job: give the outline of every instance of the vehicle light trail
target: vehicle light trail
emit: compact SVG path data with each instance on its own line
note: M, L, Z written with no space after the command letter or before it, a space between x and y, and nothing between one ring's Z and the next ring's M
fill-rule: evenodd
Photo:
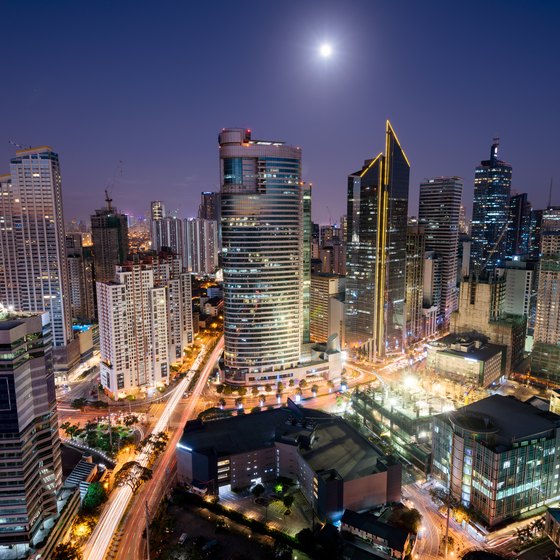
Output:
M98 523L83 550L83 560L103 560L133 495L131 488L126 485L114 489L109 502L103 511ZM167 403L163 412L151 433L157 433L165 430L172 414L194 376L200 367L207 353L207 348L204 346L186 377L180 381ZM150 457L151 445L147 445L134 459L143 466L147 465ZM218 342L217 346L221 346L223 342L223 336Z

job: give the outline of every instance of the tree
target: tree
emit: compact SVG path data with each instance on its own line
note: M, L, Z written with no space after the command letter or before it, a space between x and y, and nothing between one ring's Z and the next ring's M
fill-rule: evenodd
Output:
M260 394L259 396L259 400L262 407L265 403L266 399L266 395L265 394Z
M256 484L251 491L252 494L257 498L259 498L265 491L265 489L263 485L261 484Z
M290 379L288 385L290 386L288 387L293 387L295 383L293 379Z
M218 402L220 407L222 408L226 406L226 401L223 397L221 398L220 398Z
M81 551L79 547L70 543L59 543L55 549L51 557L51 560L82 560L82 555Z
M227 396L231 395L232 393L232 389L229 385L225 385L223 390L223 394Z
M119 471L115 474L115 484L118 486L128 485L134 493L136 492L143 482L150 480L152 477L152 470L143 466L136 461L131 461L124 464Z
M84 398L78 398L73 400L72 399L71 406L72 408L77 409L81 409L85 407L88 401Z
M291 513L290 509L294 502L294 497L291 495L284 495L282 500L284 505L286 508L286 515L288 515Z
M243 397L244 396L247 394L247 388L245 387L240 387L238 390L238 392L239 396Z
M254 386L253 386L251 390L251 394L254 396L257 396L259 393L258 387Z
M132 427L133 426L139 422L139 419L137 415L133 414L127 414L124 418L124 425L128 427Z
M296 391L296 395L297 395L301 397L302 395L302 390L301 388L297 388Z
M281 394L284 388L284 384L280 381L277 384L277 392Z
M394 509L389 521L394 525L399 527L413 534L417 534L421 526L422 516L418 510L414 508L410 509L408 508Z
M222 384L218 384L216 387L216 391L219 395L220 394L224 391L224 385Z
M310 528L304 528L296 534L296 538L300 544L308 549L314 548L315 544L315 536Z
M238 408L239 407L243 404L243 398L241 397L239 397L235 399L235 404Z
M314 384L311 388L311 390L314 396L316 396L318 392L319 388L318 385Z
M266 384L265 387L265 392L270 393L268 392L272 392L272 388L270 384Z
M301 379L299 383L299 387L304 390L307 385L307 381L305 379Z
M87 492L84 498L82 506L85 511L93 511L97 509L100 505L106 501L107 497L107 493L105 489L101 483L97 482L92 482L88 487Z
M61 425L61 429L65 432L66 436L71 438L72 439L81 433L81 428L80 430L79 425L73 424L70 423L70 422L66 422Z

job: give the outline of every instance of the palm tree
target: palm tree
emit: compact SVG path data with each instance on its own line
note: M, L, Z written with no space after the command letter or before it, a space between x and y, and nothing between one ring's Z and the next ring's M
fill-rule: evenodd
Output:
M314 384L311 389L314 397L317 396L318 390L319 389L318 385Z

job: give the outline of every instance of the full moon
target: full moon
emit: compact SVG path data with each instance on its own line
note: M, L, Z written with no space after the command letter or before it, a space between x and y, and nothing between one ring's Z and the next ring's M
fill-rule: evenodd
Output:
M332 54L332 47L329 43L325 43L320 46L319 52L322 58L329 58Z

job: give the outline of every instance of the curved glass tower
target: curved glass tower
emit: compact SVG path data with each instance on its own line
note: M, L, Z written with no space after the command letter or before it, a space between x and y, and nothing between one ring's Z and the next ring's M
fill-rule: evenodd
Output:
M221 193L221 223L224 289L224 328L225 344L224 357L226 380L233 384L254 384L283 378L279 372L296 366L300 359L303 330L303 192L301 180L301 150L281 142L252 140L250 131L242 129L225 129L219 134Z

